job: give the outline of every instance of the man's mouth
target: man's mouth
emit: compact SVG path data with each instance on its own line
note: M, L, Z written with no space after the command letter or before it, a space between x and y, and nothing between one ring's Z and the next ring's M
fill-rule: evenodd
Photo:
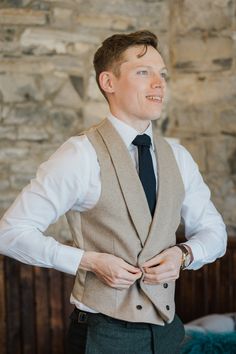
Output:
M152 101L155 101L161 103L163 101L163 97L158 95L149 95L147 96L146 97L146 98Z

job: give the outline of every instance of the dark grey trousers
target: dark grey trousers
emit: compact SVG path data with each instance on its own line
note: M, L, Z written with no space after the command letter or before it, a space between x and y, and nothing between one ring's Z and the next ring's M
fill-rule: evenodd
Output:
M101 314L92 314L75 309L71 315L71 321L67 337L68 347L68 354L177 354L180 350L180 345L184 338L184 326L176 314L173 322L164 326L142 323L135 323L118 320L112 318Z

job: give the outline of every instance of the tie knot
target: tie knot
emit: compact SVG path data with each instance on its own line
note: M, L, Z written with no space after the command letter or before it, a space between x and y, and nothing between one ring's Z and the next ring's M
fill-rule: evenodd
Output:
M145 146L149 148L150 148L151 144L151 139L148 135L144 134L140 135L137 135L133 141L132 144L136 145L137 146Z

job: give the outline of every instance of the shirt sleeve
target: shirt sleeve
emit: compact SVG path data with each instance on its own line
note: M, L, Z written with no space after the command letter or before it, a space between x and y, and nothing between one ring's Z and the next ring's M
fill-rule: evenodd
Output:
M189 269L198 269L205 264L210 263L223 256L226 250L227 238L226 228L221 216L211 201L211 194L199 171L198 165L197 165L188 151L183 146L176 144L177 145L174 150L184 184L185 190L185 197L182 206L181 213L181 217L185 227L185 236L187 241L184 243L191 247L194 259L188 268Z
M74 275L76 272L83 254L83 250L57 242L53 237L44 235L43 232L47 229L49 225L55 223L59 217L71 209L74 204L82 201L88 190L88 178L90 171L89 157L86 154L83 138L76 146L71 138L54 153L49 160L40 165L35 178L22 191L0 221L0 251L1 253L14 258L24 263L44 267L53 268Z

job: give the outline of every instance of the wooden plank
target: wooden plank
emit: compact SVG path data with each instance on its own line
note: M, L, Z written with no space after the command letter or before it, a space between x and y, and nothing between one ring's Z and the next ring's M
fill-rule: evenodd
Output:
M20 263L7 257L5 259L6 279L5 277L6 283L6 291L7 301L6 305L7 317L7 353L24 354L21 350L21 334L20 327L21 329L20 308L20 290L19 277Z
M65 329L67 329L69 325L69 316L73 310L74 308L74 306L70 304L70 296L73 288L74 282L75 277L67 274L63 274L63 286L62 290L63 296L63 309L64 325Z
M0 256L0 344L1 352L2 354L6 354L6 313L5 308L6 310L5 295L5 273L4 258L1 254Z
M231 268L232 270L230 282L231 280L231 283L230 284L232 288L231 299L231 312L235 312L236 314L236 270L235 272L236 266L236 248L232 250L232 254L231 259L232 263Z
M219 271L220 277L219 298L219 310L218 308L219 313L231 312L230 311L229 294L229 290L230 286L229 281L229 276L230 262L231 252L228 250L225 256L219 261L220 265L220 269Z
M63 312L62 311L62 274L55 270L50 270L49 274L50 278L50 302L51 316L50 320L51 326L51 354L64 354L64 325L62 317Z
M179 316L184 323L190 321L191 319L192 308L193 309L192 303L194 303L195 292L194 281L194 273L191 271L182 271L180 275L180 277L177 281L176 286L176 311ZM191 311L188 310L191 309Z
M36 306L35 310L36 318L36 342L37 354L51 354L51 349L50 326L50 314L49 303L50 305L49 298L49 282L48 269L36 267L34 268L35 280L35 288L36 300L35 304Z
M67 347L66 342L66 338L69 325L69 316L73 310L74 306L70 304L70 295L73 288L74 280L75 277L67 274L63 274L62 291L63 310L64 328L64 343L65 353L67 354L71 354L69 353L68 353L66 347Z
M204 296L203 305L203 312L205 313L209 313L209 266L204 266L202 270L203 276L203 292Z
M35 297L34 290L34 274L33 267L26 265L22 264L20 268L20 274L21 296L21 314L22 322L21 320L22 336L22 348L23 354L36 354L36 348L35 344L36 340L35 335L35 300L34 295Z

